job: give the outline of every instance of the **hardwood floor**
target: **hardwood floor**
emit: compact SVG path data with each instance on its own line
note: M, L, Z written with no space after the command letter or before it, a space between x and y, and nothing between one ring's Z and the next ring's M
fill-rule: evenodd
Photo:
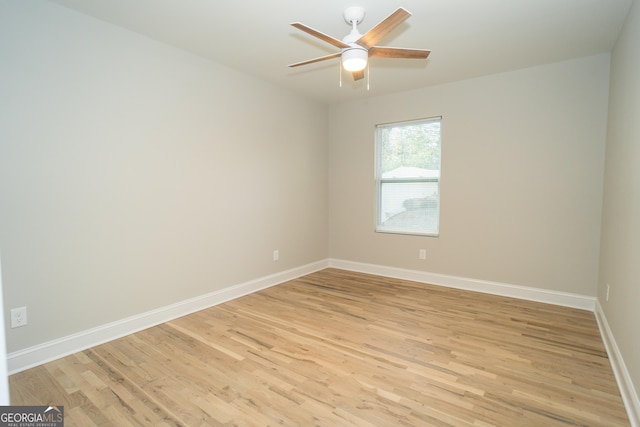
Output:
M564 426L568 425L621 426L630 425L592 312L336 270L327 269L10 376L11 404L64 405L66 426L116 425L191 426L221 425L258 426L278 425L317 426Z

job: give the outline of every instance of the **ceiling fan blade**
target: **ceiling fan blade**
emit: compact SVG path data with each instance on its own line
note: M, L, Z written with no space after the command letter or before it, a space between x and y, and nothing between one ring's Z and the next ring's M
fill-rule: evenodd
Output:
M304 61L288 65L288 67L295 67L305 65L322 61L330 59L337 58L341 56L341 52L336 53L320 57L309 60Z
M330 44L336 47L341 48L347 48L351 46L335 38L318 31L299 22L294 22L296 23L291 23L292 26L301 30Z
M353 71L352 74L355 82L356 81L363 79L365 74L364 69L363 70L357 71Z
M411 16L409 12L403 8L398 8L398 9L362 36L356 43L368 49L373 46L391 31Z
M369 58L397 58L420 59L426 59L431 52L430 50L418 49L412 49L375 46L369 49Z

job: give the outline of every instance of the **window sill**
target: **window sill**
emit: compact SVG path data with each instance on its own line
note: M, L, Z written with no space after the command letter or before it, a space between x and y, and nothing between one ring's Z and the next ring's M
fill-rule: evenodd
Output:
M378 226L375 230L376 233L394 234L407 235L419 236L430 237L439 237L439 231L430 231L410 229L404 229L385 227Z

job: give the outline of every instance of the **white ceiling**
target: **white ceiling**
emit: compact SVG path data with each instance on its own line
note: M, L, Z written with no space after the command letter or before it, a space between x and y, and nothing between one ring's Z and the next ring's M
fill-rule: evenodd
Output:
M327 104L357 98L410 89L611 51L633 0L293 0L50 0L65 6L243 71ZM366 79L355 83L347 73L343 77L343 86L339 87L339 68L337 59L290 69L288 64L337 52L336 48L290 26L291 22L298 21L341 40L351 30L342 17L344 8L355 5L366 7L366 16L359 29L362 34L401 6L414 15L378 44L387 46L432 49L429 60L372 59L370 67L370 91L366 87Z

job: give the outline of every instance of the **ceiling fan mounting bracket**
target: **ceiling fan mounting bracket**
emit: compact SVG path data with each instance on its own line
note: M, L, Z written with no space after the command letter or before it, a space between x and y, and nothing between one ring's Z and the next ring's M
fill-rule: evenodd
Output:
M346 22L351 25L355 22L356 25L361 23L364 18L365 12L364 7L352 6L354 7L349 7L344 10L343 16Z

